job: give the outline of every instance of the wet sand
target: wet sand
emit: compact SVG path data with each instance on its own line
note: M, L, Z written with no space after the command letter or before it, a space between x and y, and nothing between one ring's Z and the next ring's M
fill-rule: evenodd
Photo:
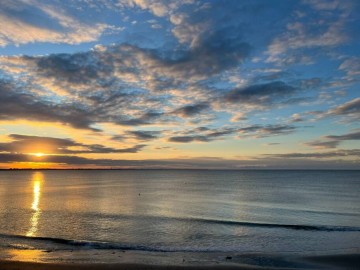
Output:
M96 270L107 269L112 270L156 269L184 270L191 269L195 270L208 269L218 270L219 269L267 269L277 270L302 269L306 270L315 269L347 269L351 270L360 269L360 253L310 256L301 256L298 254L264 254L210 253L153 253L145 252L101 250L65 251L24 250L20 251L8 250L0 250L0 270L66 270L85 269Z
M70 264L58 264L36 263L26 262L4 261L0 261L0 269L3 270L77 270L75 269L83 270L87 269L92 270L99 270L103 269L114 270L141 270L153 270L157 269L161 270L165 269L174 270L183 270L187 269L200 270L212 269L215 270L226 269L230 270L235 269L241 269L245 270L252 269L264 269L250 266L159 266L155 265L133 264Z

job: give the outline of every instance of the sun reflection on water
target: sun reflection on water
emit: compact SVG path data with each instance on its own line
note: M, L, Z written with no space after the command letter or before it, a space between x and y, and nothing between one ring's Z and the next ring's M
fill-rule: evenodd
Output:
M35 235L38 229L38 225L39 219L41 212L40 206L39 206L41 194L41 189L43 181L44 175L43 177L43 173L39 172L35 172L33 175L32 179L33 191L33 200L32 202L31 209L33 213L30 220L30 224L31 226L26 235L30 237Z

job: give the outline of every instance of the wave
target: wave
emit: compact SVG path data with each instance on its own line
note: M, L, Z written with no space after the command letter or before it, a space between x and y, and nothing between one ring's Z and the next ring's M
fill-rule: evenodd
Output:
M10 235L0 234L0 238L5 237L15 239L47 242L60 245L61 246L54 246L50 248L48 246L45 248L41 248L32 247L28 245L18 244L10 245L6 246L15 249L25 250L32 249L45 249L55 251L74 250L72 249L78 248L88 250L96 249L101 250L117 250L136 251L159 252L198 252L217 251L221 250L203 249L195 249L190 247L186 248L166 247L156 247L140 245L122 244L118 243L97 241L76 240L60 238L46 237L31 237L19 235ZM68 247L63 247L64 244Z
M222 220L204 219L189 218L189 220L190 220L215 224L231 225L235 226L252 227L278 228L290 229L295 230L318 231L325 231L330 232L332 231L337 232L341 232L360 231L360 227L340 226L336 226L314 225L306 225L288 224L266 223L245 222L237 221Z
M57 244L69 246L68 248L60 247L62 246L58 246L53 250L66 250L74 248L93 249L107 250L105 249L114 250L112 249L120 250L130 250L147 251L162 252L166 252L173 251L165 249L149 247L140 245L129 245L117 243L96 241L79 240L67 239L63 238L43 237L31 237L19 235L8 235L0 234L0 237L6 237L15 239L26 240L40 241L45 242L50 242L54 244ZM10 247L17 249L34 249L26 245L21 245L15 244L17 245L10 245Z
M360 231L360 227L342 226L320 225L293 224L269 223L253 222L243 221L239 221L216 219L201 218L189 217L176 217L154 216L147 216L141 215L139 216L102 214L93 214L97 219L106 218L112 218L115 220L138 219L143 220L150 220L160 222L170 222L174 221L183 222L199 223L208 224L215 224L232 226L253 227L275 228L297 230L316 231L339 232L343 232Z
M218 250L204 249L199 250L189 247L162 247L128 244L112 242L93 241L48 237L31 237L20 235L0 234L0 238L16 239L26 241L34 241L40 244L41 243L55 244L54 249L59 250L66 250L75 248L88 249L109 249L142 251L161 252L180 252L195 251L199 252L214 251ZM360 232L360 227L336 226L324 226L306 225L284 224L260 223L245 222L221 220L191 218L187 218L184 220L195 222L200 222L210 224L217 224L231 226L256 227L271 228L280 228L294 230L316 231L327 232ZM16 244L8 246L17 249L27 249L32 246L24 244Z

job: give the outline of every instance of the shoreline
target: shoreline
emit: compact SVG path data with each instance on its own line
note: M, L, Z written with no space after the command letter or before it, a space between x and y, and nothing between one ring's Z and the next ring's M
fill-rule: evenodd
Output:
M176 270L185 269L194 270L211 269L215 270L222 269L238 269L242 270L251 269L271 269L275 270L288 269L306 270L323 269L358 269L360 262L360 251L348 253L319 255L315 253L313 255L305 254L291 254L287 253L281 254L241 253L201 253L185 252L166 253L137 251L111 250L71 250L61 251L0 249L0 270L46 270L50 269L55 270L65 269L63 270L88 269L96 270L105 269L113 270L158 269L165 269Z

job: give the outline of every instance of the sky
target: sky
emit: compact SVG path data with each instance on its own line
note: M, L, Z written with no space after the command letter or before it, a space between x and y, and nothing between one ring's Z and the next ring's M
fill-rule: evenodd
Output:
M0 0L0 168L165 168L206 169L360 169L360 2L344 0L262 1L132 0Z

